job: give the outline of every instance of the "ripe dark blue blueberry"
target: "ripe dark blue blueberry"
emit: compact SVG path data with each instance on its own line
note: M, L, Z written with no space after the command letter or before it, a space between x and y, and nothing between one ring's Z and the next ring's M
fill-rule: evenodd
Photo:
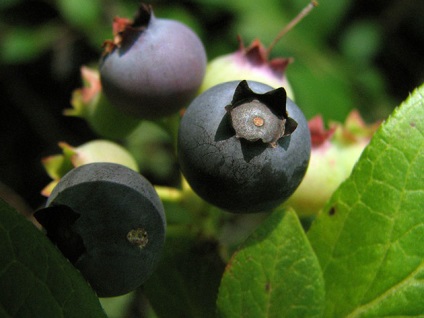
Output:
M35 216L46 230L48 236L62 252L80 271L100 297L107 297L125 294L137 288L150 276L158 261L164 244L166 224L163 206L152 185L138 173L122 165L111 163L91 163L73 169L62 178L49 197L45 208L36 212Z
M209 89L193 100L182 118L178 139L178 154L181 171L190 185L197 194L210 203L228 211L242 213L260 212L271 210L287 199L299 185L306 171L310 157L311 141L307 122L301 110L287 97L284 88L275 89L262 83L249 81L223 83Z
M101 81L104 93L113 105L125 113L139 118L154 119L173 114L183 107L187 106L194 97L203 80L207 62L205 50L201 41L193 31L182 23L173 20L156 18L150 6L142 5L133 22L126 19L116 18L114 24L115 37L113 41L106 42L104 55L100 63L100 69Z

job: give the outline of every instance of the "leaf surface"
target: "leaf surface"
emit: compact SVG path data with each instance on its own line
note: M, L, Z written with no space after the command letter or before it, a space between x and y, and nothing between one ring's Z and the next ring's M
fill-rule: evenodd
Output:
M216 297L221 276L224 269L224 265L217 251L217 242L205 240L189 234L187 230L186 233L178 233L178 235L168 235L165 245L163 256L157 269L144 285L144 291L158 317L164 318L171 317L192 318L203 317L201 318L215 317L215 309Z
M5 27L4 34L0 43L0 60L1 62L14 64L27 62L38 57L52 46L54 42L58 40L62 34L59 25L52 23L46 24L39 27L25 27L19 26L9 27Z
M225 271L218 294L218 316L223 317L320 317L322 313L324 300L324 285L319 265L296 214L292 211L277 210L270 215L245 242L239 251L234 254Z
M421 86L404 102L380 128L364 151L349 179L342 184L327 204L310 229L308 236L321 264L326 285L326 302L325 317L361 317L424 316L424 119L424 86Z
M38 317L106 317L101 307L97 297L79 273L58 251L39 230L22 216L0 199L0 317L11 317L29 318Z

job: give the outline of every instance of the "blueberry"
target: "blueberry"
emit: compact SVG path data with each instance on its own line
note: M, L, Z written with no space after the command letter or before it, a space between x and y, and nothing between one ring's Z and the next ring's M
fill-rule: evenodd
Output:
M115 19L115 38L113 42L109 41L100 62L100 71L102 87L105 95L114 106L126 114L140 118L155 119L173 114L183 107L186 107L195 96L202 82L205 72L207 59L204 47L197 35L188 26L173 20L156 18L150 6L141 5L138 13L133 22L120 18Z
M35 216L45 229L49 238L55 243L62 252L80 271L100 297L107 297L125 294L139 287L151 274L159 259L164 242L166 225L165 216L162 204L152 185L138 173L124 166L113 163L91 163L73 169L62 178L49 197L45 208L36 212Z
M250 81L236 81L220 84L211 88L200 95L190 104L181 121L178 139L178 154L181 171L194 191L208 202L230 212L243 213L261 212L271 210L287 199L299 185L306 171L310 156L311 142L307 122L301 110L287 97L284 88L275 89L262 83Z

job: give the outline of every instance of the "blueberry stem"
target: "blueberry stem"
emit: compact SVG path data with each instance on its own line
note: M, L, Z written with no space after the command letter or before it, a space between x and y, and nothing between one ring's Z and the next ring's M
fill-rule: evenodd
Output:
M173 115L159 119L154 121L156 123L167 132L170 137L171 138L175 153L176 155L176 149L178 136L178 132L180 121L180 114L178 113Z
M287 33L312 11L312 9L318 6L318 2L314 0L312 0L297 16L293 19L281 30L267 49L266 54L268 57L275 46L283 36Z
M155 189L157 193L161 199L162 200L170 202L176 202L176 203L180 202L183 198L183 192L178 189L170 187L162 186L155 186Z

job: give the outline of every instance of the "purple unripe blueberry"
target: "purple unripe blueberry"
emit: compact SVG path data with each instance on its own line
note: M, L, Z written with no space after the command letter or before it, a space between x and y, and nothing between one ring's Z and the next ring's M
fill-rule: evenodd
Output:
M114 24L115 37L113 42L106 42L106 48L100 62L100 69L101 81L104 93L113 106L125 113L138 118L153 119L171 115L187 105L195 96L202 82L205 72L207 60L204 46L196 34L186 25L174 20L156 18L150 6L141 5L138 13L133 22L126 19L116 18Z
M165 239L166 221L162 204L152 185L138 173L122 165L113 163L91 163L73 169L62 178L49 197L45 208L36 212L35 217L44 227L48 236L81 273L100 297L118 296L129 292L142 285L152 273L159 260Z
M206 201L225 210L238 213L248 213L268 211L278 206L290 196L299 185L306 171L310 156L311 146L310 135L307 122L301 110L287 97L284 88L275 89L262 83L250 81L235 81L219 84L209 89L193 100L182 118L178 138L178 154L181 171L194 191Z

